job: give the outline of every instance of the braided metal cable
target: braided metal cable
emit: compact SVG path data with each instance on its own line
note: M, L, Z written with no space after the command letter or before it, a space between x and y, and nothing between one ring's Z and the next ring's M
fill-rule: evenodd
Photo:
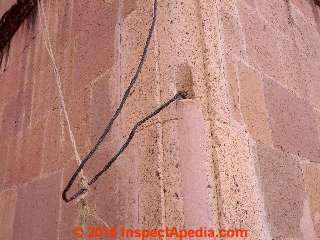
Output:
M126 90L117 109L108 123L106 127L103 132L89 152L82 160L80 164L68 182L62 193L62 197L64 201L69 202L88 191L88 188L82 188L72 196L69 198L66 197L68 191L73 184L76 178L87 162L94 154L97 150L100 145L104 140L111 129L114 122L120 114L130 94L132 89L138 78L141 72L143 65L145 61L148 50L154 29L156 21L157 13L157 0L155 0L153 6L153 16L147 39L137 69ZM182 92L179 92L172 98L141 120L135 124L130 133L126 141L119 150L107 163L103 169L99 172L88 182L88 186L93 184L103 173L109 169L114 162L122 153L128 146L135 134L138 127L157 114L162 110L168 106L173 102L181 98L185 98L186 94Z
M96 182L101 175L108 170L111 166L117 159L125 150L129 145L133 138L138 128L147 121L159 113L165 108L169 106L172 103L179 99L183 99L187 96L185 92L178 92L175 96L166 102L164 103L158 108L145 117L134 125L134 126L131 130L127 139L125 142L118 151L107 163L103 168L103 169L96 174L88 183L88 187L89 186ZM83 194L89 190L86 188L82 188L72 196L69 198L64 198L65 202L69 202L75 199L79 196ZM72 181L71 184L72 186Z

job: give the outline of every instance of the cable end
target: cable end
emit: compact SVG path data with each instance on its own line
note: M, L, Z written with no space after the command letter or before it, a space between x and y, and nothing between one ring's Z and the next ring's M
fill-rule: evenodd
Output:
M177 94L183 99L187 99L188 95L189 94L185 91L179 91Z

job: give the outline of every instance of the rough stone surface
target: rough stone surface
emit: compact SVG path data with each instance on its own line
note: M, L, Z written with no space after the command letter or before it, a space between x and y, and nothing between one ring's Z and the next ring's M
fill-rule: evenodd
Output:
M73 80L75 89L82 89L88 83L103 73L107 69L113 66L114 60L115 25L117 20L118 6L119 1L98 1L94 2L86 0L79 1L74 1L73 12L73 28L75 63L75 67L77 70Z
M0 238L1 240L12 239L12 236L15 230L13 225L16 208L16 199L17 195L16 190L4 190L0 195L0 226L1 224Z
M202 114L199 110L199 104L193 100L185 100L178 103L177 109L178 113L181 118L179 122L178 134L179 142L179 157L181 160L182 183L183 193L182 197L176 194L176 198L184 197L184 206L185 226L189 228L210 227L211 223L210 211L207 195L201 193L206 193L209 183L205 174L203 174L206 170L207 156L205 151L203 148L205 145L204 122Z
M274 145L276 147L295 154L318 162L320 159L319 139L314 111L309 103L302 99L300 99L291 92L277 84L278 83L266 78L264 80L266 104L269 112L271 126Z
M311 240L319 238L319 200L320 126L320 34L320 8L313 1L293 0L231 0L211 1L159 0L157 20L143 67L129 98L109 134L82 172L84 179L91 179L121 147L135 123L180 91L187 91L189 99L173 104L139 128L129 146L114 164L91 188L82 200L64 204L60 193L79 163L102 133L137 69L151 22L153 0L81 0L77 1L43 0L41 12L29 17L20 27L13 37L0 69L0 201L0 239L73 239L73 228L79 225L126 226L143 228L170 227L184 227L201 224L215 228L244 228L249 230L249 239L298 239ZM15 1L0 1L1 16ZM79 177L69 193L77 191L81 185Z
M277 35L274 29L273 29L260 17L258 12L247 7L247 5L243 4L243 1L239 1L239 10L240 20L242 24L242 28L245 38L249 64L255 66L257 70L265 74L274 78L281 83L284 82L283 73L283 68L281 65L281 59L279 50L277 44ZM262 2L268 2L267 0ZM272 2L278 2L277 0ZM272 14L272 11L269 12Z
M318 190L320 182L319 176L319 172L320 168L317 163L304 163L302 165L305 187L309 201L309 203L311 211L311 215L313 222L314 229L316 233L316 235L319 239L320 233L320 205L318 200L320 196L319 197L320 194Z
M26 235L30 239L57 239L57 230L59 218L60 194L61 189L60 188L61 174L55 174L46 178L40 179L28 184L29 185L18 188L17 195L17 204L15 214L13 239L17 240L24 239ZM16 229L20 229L17 232Z
M263 83L261 77L252 69L241 63L240 63L238 68L239 76L239 98L241 111L246 125L251 135L257 140L270 144L272 144L271 133L269 122L269 118L265 102Z
M279 150L275 150L262 144L257 144L257 160L256 167L264 197L265 206L270 224L271 234L274 239L297 238L301 238L300 221L303 214L304 192L303 188L302 171L296 158L284 153Z

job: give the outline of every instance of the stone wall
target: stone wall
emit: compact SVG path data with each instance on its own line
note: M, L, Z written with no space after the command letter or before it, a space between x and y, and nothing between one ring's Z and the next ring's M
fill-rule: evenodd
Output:
M86 166L83 173L84 179L90 179L122 145L134 124L185 87L192 99L180 100L167 108L140 128L128 148L81 200L65 203L61 197L62 191L81 159L96 141L117 107L126 88L136 70L148 33L152 17L153 1L131 0L69 0L42 0L37 12L29 16L20 27L11 40L6 59L2 62L0 76L0 130L2 138L0 144L0 240L41 239L73 240L73 226L129 226L139 228L181 227L246 228L249 232L249 239L320 239L320 233L320 58L320 8L313 0L159 0L157 21L145 63L134 90L106 140ZM0 4L0 14L4 14L16 1L2 0ZM79 180L71 190L76 191L81 185Z

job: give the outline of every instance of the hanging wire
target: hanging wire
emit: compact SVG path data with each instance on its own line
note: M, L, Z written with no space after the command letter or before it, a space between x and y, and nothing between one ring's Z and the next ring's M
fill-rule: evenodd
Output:
M117 109L111 119L108 123L102 134L86 156L82 160L80 164L70 179L62 193L62 197L64 201L69 202L75 199L88 191L88 188L82 188L68 199L66 195L68 191L73 184L76 178L87 162L94 154L97 150L99 146L104 140L110 131L113 124L121 112L130 94L132 89L138 78L141 72L143 65L144 64L156 22L157 12L157 0L155 0L153 4L153 16L151 25L145 45L137 69L126 90ZM186 92L178 92L175 96L163 104L158 108L141 120L135 124L130 133L126 141L119 150L107 163L102 170L95 175L87 184L89 186L96 182L101 175L108 170L111 166L116 160L124 151L128 146L133 138L139 126L143 124L151 118L158 114L161 111L172 103L179 99L182 99L186 97Z
M116 160L125 150L129 145L133 138L138 128L147 121L159 113L165 108L169 106L172 103L179 99L185 99L186 97L186 93L184 92L178 92L175 96L166 102L161 105L161 106L151 113L135 124L130 133L126 141L125 142L118 151L107 163L102 170L95 175L88 183L88 187L89 186L96 182L101 175L108 170L111 166ZM89 190L86 188L82 188L72 196L69 198L66 197L66 193L71 186L72 186L73 182L77 175L76 176L77 171L75 173L70 180L68 184L63 193L63 199L67 202L69 202L75 199L79 196L83 194Z

